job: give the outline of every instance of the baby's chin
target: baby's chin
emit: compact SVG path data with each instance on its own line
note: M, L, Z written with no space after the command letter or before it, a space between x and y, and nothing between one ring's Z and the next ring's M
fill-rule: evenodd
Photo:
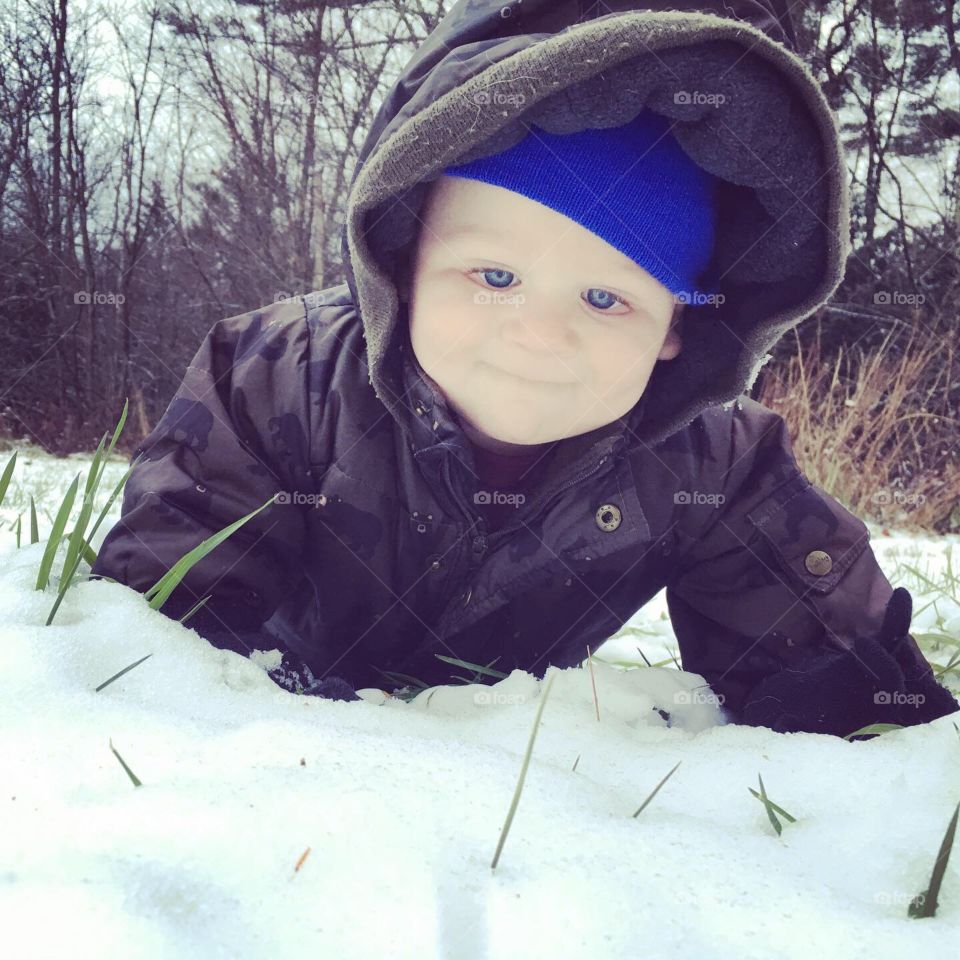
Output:
M474 443L494 447L498 444L534 447L560 439L560 431L541 423L529 423L517 422L517 418L488 417L481 411L474 412L457 405L455 411L457 418L469 439Z

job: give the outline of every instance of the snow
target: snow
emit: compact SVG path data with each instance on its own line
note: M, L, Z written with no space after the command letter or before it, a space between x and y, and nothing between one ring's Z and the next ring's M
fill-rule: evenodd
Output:
M32 589L45 541L17 549L9 525L37 489L51 514L83 459L57 460L34 451L19 462L0 524L0 930L6 957L265 958L307 955L472 958L686 957L731 958L880 958L954 953L960 928L960 850L950 859L935 919L908 920L907 903L927 885L944 830L960 796L960 714L857 743L811 734L784 735L728 723L701 677L664 666L623 671L600 660L668 660L676 646L661 593L631 620L632 633L604 644L594 664L599 722L589 669L555 670L516 815L495 871L490 865L515 788L544 683L519 670L496 685L436 687L408 703L368 690L360 702L328 701L286 693L265 674L277 655L268 651L249 659L213 647L191 630L151 610L140 595L119 584L85 581L69 591L52 626L44 626L57 583L41 594ZM912 633L960 628L960 605L897 570L902 560L937 578L960 567L959 537L924 537L871 527L872 545L889 578L910 588L916 602ZM760 774L769 797L796 817L778 837L751 789ZM631 815L678 760L682 764L638 818ZM151 658L99 692L94 687L149 652ZM110 741L144 785L135 787L110 749ZM126 469L120 460L110 464L106 487ZM926 651L943 664L951 650ZM669 727L653 706L671 712Z

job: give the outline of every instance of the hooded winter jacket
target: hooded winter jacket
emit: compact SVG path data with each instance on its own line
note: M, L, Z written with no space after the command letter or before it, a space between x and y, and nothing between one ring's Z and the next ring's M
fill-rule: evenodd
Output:
M210 595L189 623L214 644L239 651L284 647L305 661L317 677L341 677L354 687L387 686L383 671L406 674L430 684L449 683L456 670L436 654L510 671L577 665L664 587L684 669L703 674L735 719L761 680L783 669L801 670L823 651L850 650L855 637L877 634L892 587L877 564L864 523L804 476L795 461L783 419L746 395L776 339L827 301L842 279L848 249L848 194L836 122L813 76L796 54L786 0L650 3L561 0L460 0L419 48L383 102L364 143L350 187L342 236L344 283L217 322L206 336L164 416L138 449L145 457L126 482L121 519L105 539L93 570L143 591L197 543L273 498L273 502L193 568L162 610L177 617ZM644 108L674 120L673 135L693 159L721 181L716 249L709 271L724 293L722 304L687 305L682 353L656 365L645 393L629 414L603 427L556 444L523 505L497 529L490 531L473 497L481 487L471 446L441 394L415 361L398 281L417 236L417 214L430 183L448 165L505 149L523 137L529 122L556 133L624 124ZM906 656L916 676L931 679L930 669L911 636Z

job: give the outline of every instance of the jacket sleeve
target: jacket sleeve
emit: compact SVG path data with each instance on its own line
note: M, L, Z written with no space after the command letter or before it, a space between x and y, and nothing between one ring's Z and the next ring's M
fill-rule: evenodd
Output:
M700 484L721 495L711 518L694 526L681 515L676 523L686 547L667 585L666 599L685 669L701 673L736 721L742 722L743 704L757 685L780 669L812 670L821 654L852 649L855 638L877 636L892 589L869 545L869 532L862 521L804 475L795 462L786 425L781 416L744 396L727 417L708 417L712 448L724 450L715 475L700 477ZM935 683L931 669L912 636L906 637L899 659L908 680ZM917 723L934 718L917 714Z
M262 625L302 577L305 530L303 498L294 494L311 490L307 378L310 340L302 303L282 303L215 323L202 343L162 418L134 452L144 454L125 484L120 518L104 539L91 572L109 577L144 593L178 560L208 537L280 494L274 501L196 563L160 610L177 620L206 595L211 597L186 623L216 646L247 654L256 646L265 647L259 632Z

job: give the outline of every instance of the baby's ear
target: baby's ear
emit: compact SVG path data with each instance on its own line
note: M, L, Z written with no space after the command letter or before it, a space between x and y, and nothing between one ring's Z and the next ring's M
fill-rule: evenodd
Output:
M680 353L682 346L682 323L684 308L684 303L677 302L674 307L669 327L662 346L658 354L658 359L665 360L672 360Z

